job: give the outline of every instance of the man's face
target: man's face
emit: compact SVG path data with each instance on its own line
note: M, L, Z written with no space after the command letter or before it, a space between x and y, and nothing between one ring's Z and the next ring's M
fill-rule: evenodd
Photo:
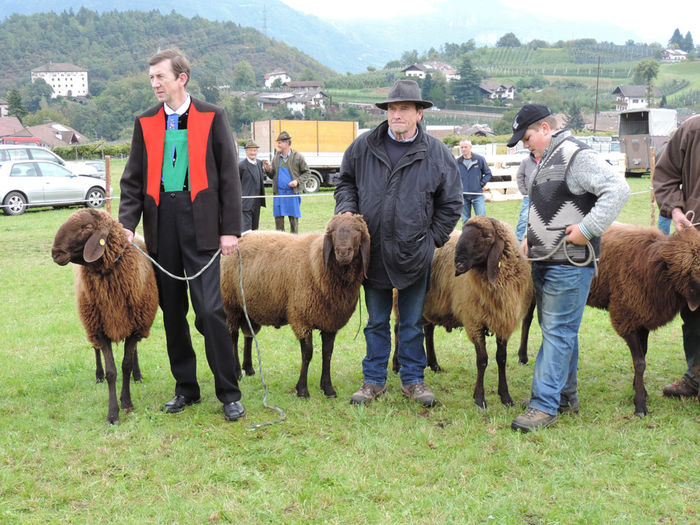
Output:
M387 115L389 126L395 137L399 139L407 139L411 138L415 135L418 122L422 119L423 109L417 107L413 102L398 102L388 104Z
M551 130L549 126L545 121L533 127L528 128L522 139L523 145L534 154L537 159L542 158L545 150L551 143Z
M150 81L155 94L159 101L166 103L171 109L177 109L184 101L186 97L186 91L185 87L187 80L187 75L183 72L177 77L173 71L171 61L172 60L168 59L149 67L149 73Z
M246 148L245 151L247 158L252 161L256 160L258 154L259 148Z
M284 140L280 140L276 142L277 148L277 149L282 155L286 156L291 148L291 146L290 141Z
M472 145L468 143L461 143L460 145L460 149L461 153L464 158L469 158L471 157Z

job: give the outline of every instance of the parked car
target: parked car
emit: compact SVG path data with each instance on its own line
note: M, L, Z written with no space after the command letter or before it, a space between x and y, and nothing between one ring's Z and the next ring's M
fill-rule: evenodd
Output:
M105 181L88 176L76 175L64 167L52 162L44 160L7 160L0 162L0 201L3 213L7 215L20 215L30 206L51 206L58 207L72 205L83 205L87 207L98 208L105 205Z
M0 146L0 162L8 160L43 160L53 162L66 168L76 175L84 175L104 179L104 169L101 175L97 168L86 161L65 161L49 149L39 146L27 144L4 144Z

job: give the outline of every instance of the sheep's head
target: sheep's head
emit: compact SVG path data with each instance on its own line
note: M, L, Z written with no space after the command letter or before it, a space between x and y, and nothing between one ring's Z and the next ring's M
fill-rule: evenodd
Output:
M52 257L55 263L63 266L70 262L83 265L87 265L96 261L104 255L109 235L122 228L114 229L113 225L117 222L105 211L92 209L82 209L71 214L57 232L54 241L52 249ZM124 244L127 238L124 236Z
M694 229L687 229L673 234L668 240L663 251L663 259L674 289L685 299L690 310L695 311L700 305L700 232Z
M493 284L498 277L500 269L500 259L505 247L504 240L499 236L496 226L496 220L484 217L479 216L470 218L463 228L455 249L455 275L458 276L474 268L485 270L489 284Z
M328 268L332 254L339 265L349 265L359 255L361 259L364 276L366 277L369 263L370 247L370 238L366 224L362 216L357 214L340 214L332 217L327 224L324 238L323 251L324 267Z

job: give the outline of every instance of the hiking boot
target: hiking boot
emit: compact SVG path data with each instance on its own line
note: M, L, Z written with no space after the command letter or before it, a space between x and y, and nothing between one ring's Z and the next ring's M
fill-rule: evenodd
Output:
M695 388L691 385L683 378L674 383L667 385L663 388L663 395L667 397L693 397L698 395L698 388Z
M565 414L569 413L578 414L579 410L578 400L573 403L566 401L564 403L559 405L558 410L559 414ZM522 400L521 407L524 409L528 409L530 404L530 398Z
M434 394L426 387L424 383L417 383L410 385L402 385L401 388L403 395L422 404L426 407L435 407L436 401Z
M386 385L380 386L370 384L365 382L358 391L354 393L351 397L350 404L362 404L367 403L371 401L382 394L386 391Z
M517 417L512 422L510 427L514 430L519 430L523 432L527 432L550 426L557 422L557 415L552 415L537 409L529 408L526 412Z

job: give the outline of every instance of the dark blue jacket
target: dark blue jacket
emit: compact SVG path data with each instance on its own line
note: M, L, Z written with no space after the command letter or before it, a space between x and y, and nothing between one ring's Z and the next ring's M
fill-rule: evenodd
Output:
M491 171L484 157L472 152L471 159L465 159L461 156L457 158L457 162L461 178L464 193L482 193L483 186L491 179L492 175ZM471 195L465 195L466 198Z
M447 241L459 218L463 204L461 185L454 158L442 142L426 133L419 125L418 136L404 155L392 169L384 144L388 126L386 121L373 130L360 136L349 146L344 155L339 175L339 182L335 190L336 213L350 212L362 214L370 232L371 245L370 262L366 282L373 287L402 289L414 283L418 277L430 267L435 249Z

